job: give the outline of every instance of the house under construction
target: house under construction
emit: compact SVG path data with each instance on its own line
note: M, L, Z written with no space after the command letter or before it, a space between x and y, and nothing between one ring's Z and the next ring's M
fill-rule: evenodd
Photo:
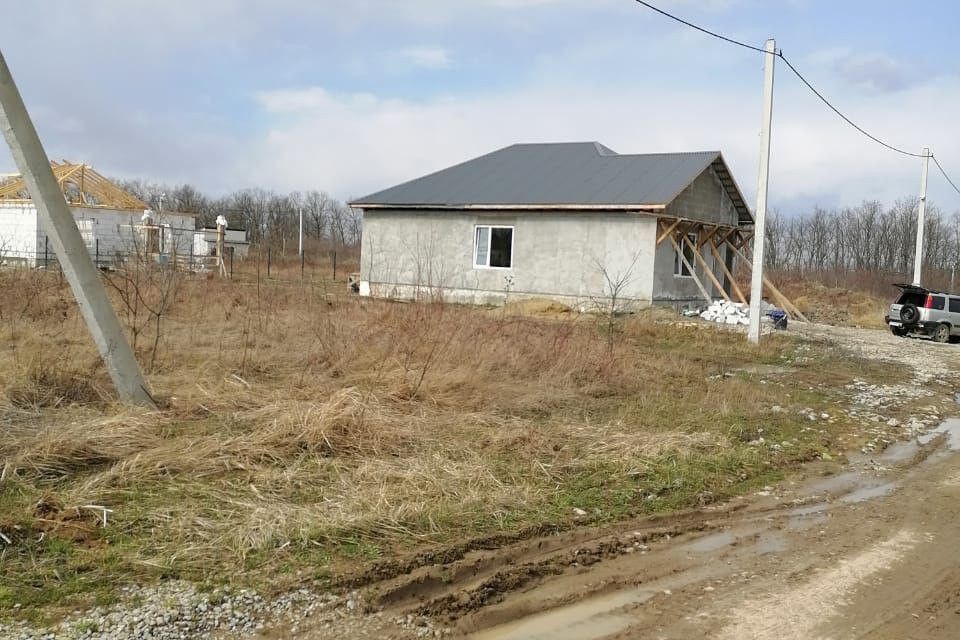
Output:
M110 181L85 164L51 162L51 167L92 258L100 265L113 264L131 255L151 255L160 260L174 256L187 256L192 253L196 223L194 215L174 212L152 212L147 204ZM24 264L31 267L44 266L55 260L53 249L49 243L37 210L20 174L0 176L0 264Z

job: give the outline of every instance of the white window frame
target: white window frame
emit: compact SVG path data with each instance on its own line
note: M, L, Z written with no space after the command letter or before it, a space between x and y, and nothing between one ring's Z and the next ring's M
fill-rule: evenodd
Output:
M475 224L473 232L473 255L472 260L474 269L512 270L514 261L515 235L515 225L491 224ZM509 229L511 232L510 267L489 266L491 252L492 236L493 229ZM486 253L487 259L487 265L477 264L477 252L478 230L482 228L488 228Z
M686 267L679 257L682 254L687 244L682 241L684 234L680 232L680 242L678 242L679 254L676 249L674 252L674 277L679 278L693 278L695 273L683 273ZM699 235L697 232L686 232L686 237L694 247L698 244ZM692 269L696 270L695 256L691 255L688 261ZM693 254L693 249L690 250Z

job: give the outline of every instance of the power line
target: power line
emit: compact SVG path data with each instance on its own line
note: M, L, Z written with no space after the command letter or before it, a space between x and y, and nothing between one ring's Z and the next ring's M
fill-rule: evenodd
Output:
M910 157L923 157L923 154L913 153L899 148L885 142L867 131L855 123L838 109L795 68L783 54L781 49L775 55L783 60L789 69L830 109L848 124L865 136L888 149ZM665 11L643 0L634 1L668 18L701 32L732 44L766 54L765 50L722 35L704 28Z
M781 49L777 54L794 74L829 108L847 123L866 137L888 149L907 156L921 158L923 154L914 153L899 148L889 144L878 138L856 124L845 115L836 107L803 76L790 62L783 54Z
M935 164L943 176L956 192L960 195L960 189L954 181L950 177L946 172L934 155L929 156L932 158Z
M764 49L736 40L706 29L667 12L643 0L634 0L638 3L648 8L669 18L708 35L738 46L762 53L767 53Z

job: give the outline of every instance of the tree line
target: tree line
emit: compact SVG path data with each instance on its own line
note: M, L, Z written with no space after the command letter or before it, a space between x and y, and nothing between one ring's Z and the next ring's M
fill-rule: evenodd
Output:
M263 246L296 247L299 233L299 210L303 210L305 238L314 239L332 246L352 247L359 243L361 228L361 216L345 203L320 190L294 191L286 194L260 188L242 189L221 197L213 197L203 193L190 184L171 185L140 180L115 180L117 184L148 204L155 211L175 211L197 215L201 226L212 227L218 215L223 215L231 228L246 229L248 241Z
M865 274L876 274L878 282L898 276L912 275L917 226L918 198L900 198L887 208L880 201L868 200L857 206L829 209L815 207L810 211L788 216L774 211L768 215L765 232L767 266L775 271L797 277L836 280L838 285L844 284L844 275ZM923 257L924 281L934 280L945 285L950 275L960 264L960 212L947 217L937 206L928 203L925 216Z

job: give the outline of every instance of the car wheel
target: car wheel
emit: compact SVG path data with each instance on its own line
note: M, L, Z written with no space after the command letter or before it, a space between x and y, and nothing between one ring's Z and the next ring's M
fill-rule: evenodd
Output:
M906 324L914 324L919 318L919 312L916 305L908 303L903 305L900 311L900 319Z
M932 337L935 342L942 343L946 343L950 338L950 329L949 325L945 324L939 324L934 330Z
M890 327L891 331L894 336L902 337L906 337L908 333L907 330L901 327Z

